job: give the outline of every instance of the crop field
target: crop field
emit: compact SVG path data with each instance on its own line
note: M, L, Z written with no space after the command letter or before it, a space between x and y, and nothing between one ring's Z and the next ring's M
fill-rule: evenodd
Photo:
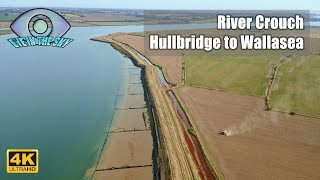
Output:
M228 180L236 179L240 180L255 179L263 180L278 179L319 179L320 166L318 166L320 159L320 153L319 149L320 143L320 123L319 119L277 112L264 110L264 98L251 96L192 87L183 86L177 90L187 110L197 126L197 131L201 133L210 161L219 166ZM222 131L226 132L228 136L218 135Z
M245 94L260 96L263 96L267 85L270 78L273 66L279 61L280 57L278 56L191 56L187 55L183 57L186 63L186 80L187 84L193 86L197 86L209 88L218 89Z
M186 83L179 84L174 90L178 96L193 125L193 129L197 134L203 146L205 152L210 162L219 167L227 179L276 179L319 179L319 166L317 165L320 160L319 141L319 133L320 123L319 118L315 118L297 115L304 114L320 117L320 97L317 93L320 89L320 60L318 39L314 39L318 33L314 31L312 35L314 37L310 55L306 56L271 54L262 55L262 54L239 55L227 54L223 50L222 55L212 54L201 55L194 52L183 53L182 60L182 66L180 61L173 61L173 56L149 56L153 62L163 67L168 73L170 79L181 80L181 74L186 73ZM128 44L141 52L145 51L143 33L130 35L122 33L114 38ZM272 81L270 102L272 109L284 112L266 111L264 94L270 81ZM219 135L223 131L226 136ZM214 89L219 89L227 92L218 91Z
M320 117L320 76L320 55L311 55L307 56L295 56L291 58L287 61L283 63L280 67L273 86L271 94L271 107L274 109L283 111Z
M303 56L293 55L289 56L273 55L226 55L224 51L221 55L213 54L201 55L194 53L183 53L182 60L175 59L174 56L149 56L153 62L163 67L168 74L169 79L181 80L181 74L186 73L186 83L179 84L174 90L178 96L193 125L193 129L197 134L203 146L209 161L220 168L227 179L283 179L319 179L319 166L317 165L320 160L319 141L319 133L320 123L319 118L300 116L302 114L320 117L320 94L318 96L320 80L320 58L317 39L314 40L312 54ZM114 38L131 46L141 52L145 51L143 33L131 35L119 32ZM265 111L264 92L272 81L270 102L272 109L280 111ZM221 131L225 133L225 136L220 135ZM218 91L214 89L222 90L227 92ZM319 34L314 32L313 36Z
M0 28L6 28L10 27L11 22L0 22Z

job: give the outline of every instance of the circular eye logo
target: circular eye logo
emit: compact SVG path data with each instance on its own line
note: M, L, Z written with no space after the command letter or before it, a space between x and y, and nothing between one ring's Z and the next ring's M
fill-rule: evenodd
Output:
M18 17L14 20L10 27L12 30L19 38L13 38L8 40L13 46L17 48L31 46L43 46L64 47L73 41L73 39L63 37L69 30L71 27L65 18L56 12L52 10L43 8L36 9L32 9L23 13Z
M33 28L35 32L41 34L45 33L48 29L48 25L46 21L41 19L36 20L33 24Z
M44 15L35 15L29 22L29 32L30 32L32 36L36 37L37 36L47 36L51 34L52 30L52 23L49 17L48 17Z

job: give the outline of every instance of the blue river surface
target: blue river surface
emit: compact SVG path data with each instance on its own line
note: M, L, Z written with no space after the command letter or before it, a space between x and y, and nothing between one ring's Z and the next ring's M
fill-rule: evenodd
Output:
M107 129L112 119L117 94L123 83L123 76L127 75L124 68L129 61L116 51L108 44L88 40L96 36L122 31L127 32L144 30L138 26L130 26L110 27L87 27L73 28L64 36L75 40L65 48L43 47L35 47L15 48L6 40L16 35L6 35L0 36L0 155L0 179L37 179L41 180L84 179L86 171L95 165L99 153L103 144ZM39 149L39 174L30 175L6 174L6 149L23 149Z

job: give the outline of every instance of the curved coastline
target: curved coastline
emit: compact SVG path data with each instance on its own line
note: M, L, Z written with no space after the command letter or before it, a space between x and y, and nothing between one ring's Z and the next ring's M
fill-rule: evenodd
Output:
M157 143L159 147L159 155L162 151L162 157L158 157L157 159L159 163L158 174L167 178L169 177L173 179L185 178L200 179L223 179L222 173L217 173L215 168L212 167L212 163L209 162L197 136L198 131L194 134L190 132L186 132L183 124L176 115L182 112L177 112L177 107L173 107L171 95L175 96L174 90L170 90L172 86L168 87L159 78L159 67L152 64L152 63L145 60L141 56L134 48L120 42L115 41L112 37L114 35L109 35L107 36L99 37L92 40L114 44L119 47L113 47L117 50L129 56L131 60L142 67L144 74L141 76L144 76L146 88L150 97L154 112L155 120L154 132L158 138ZM174 134L168 134L168 129L172 131L171 126L174 124L169 125L159 120L164 121L164 116L168 121L167 113L169 113L172 121L178 122L179 124L175 130L179 137L175 143L171 144L167 141L169 136L174 136ZM183 151L185 158L180 158L178 163L172 161L176 161L176 160L171 153L176 154L182 153ZM192 149L190 152L191 145L195 143L199 145L198 146L196 154ZM159 98L166 103L168 107L164 108L159 105ZM193 141L188 143L188 138L190 141L190 135L186 139L186 134L191 134ZM180 145L187 146L182 150L176 150ZM204 167L209 166L212 172L208 172ZM199 165L199 156L205 159L200 161ZM179 171L188 172L182 175ZM179 98L175 98L180 105ZM176 152L171 152L174 148ZM192 127L191 122L188 126ZM213 173L213 176L207 175ZM189 149L186 152L185 148ZM177 146L176 148L170 146ZM207 166L203 167L203 164Z
M122 68L126 73L122 88L118 90L112 121L107 129L106 137L101 150L98 156L98 159L95 165L88 174L87 177L91 179L110 179L124 177L126 177L129 173L132 178L141 179L149 179L153 177L157 177L157 165L154 160L155 156L154 155L157 148L151 148L154 146L152 140L154 136L152 128L152 115L151 115L147 96L143 81L142 67L133 61L128 61L129 63ZM119 52L127 59L132 59L125 53L121 51ZM111 44L114 49L115 47Z

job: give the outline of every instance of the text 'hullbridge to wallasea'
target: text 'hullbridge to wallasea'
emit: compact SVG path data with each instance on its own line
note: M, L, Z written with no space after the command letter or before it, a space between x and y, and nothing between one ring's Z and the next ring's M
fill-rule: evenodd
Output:
M270 34L255 35L254 33L251 34L241 34L237 37L229 35L224 35L223 37L207 36L201 34L196 36L195 34L185 37L179 34L169 34L165 36L161 36L157 34L149 34L149 50L203 50L207 51L218 50L222 48L228 50L234 50L239 48L243 50L304 50L304 38L300 36L294 37L289 35L285 36L276 37ZM230 15L217 15L217 30L250 30L255 28L255 31L266 30L275 30L279 31L286 30L304 30L304 17L297 15L290 17L266 17L263 15L256 15L255 18L251 17L233 17Z

